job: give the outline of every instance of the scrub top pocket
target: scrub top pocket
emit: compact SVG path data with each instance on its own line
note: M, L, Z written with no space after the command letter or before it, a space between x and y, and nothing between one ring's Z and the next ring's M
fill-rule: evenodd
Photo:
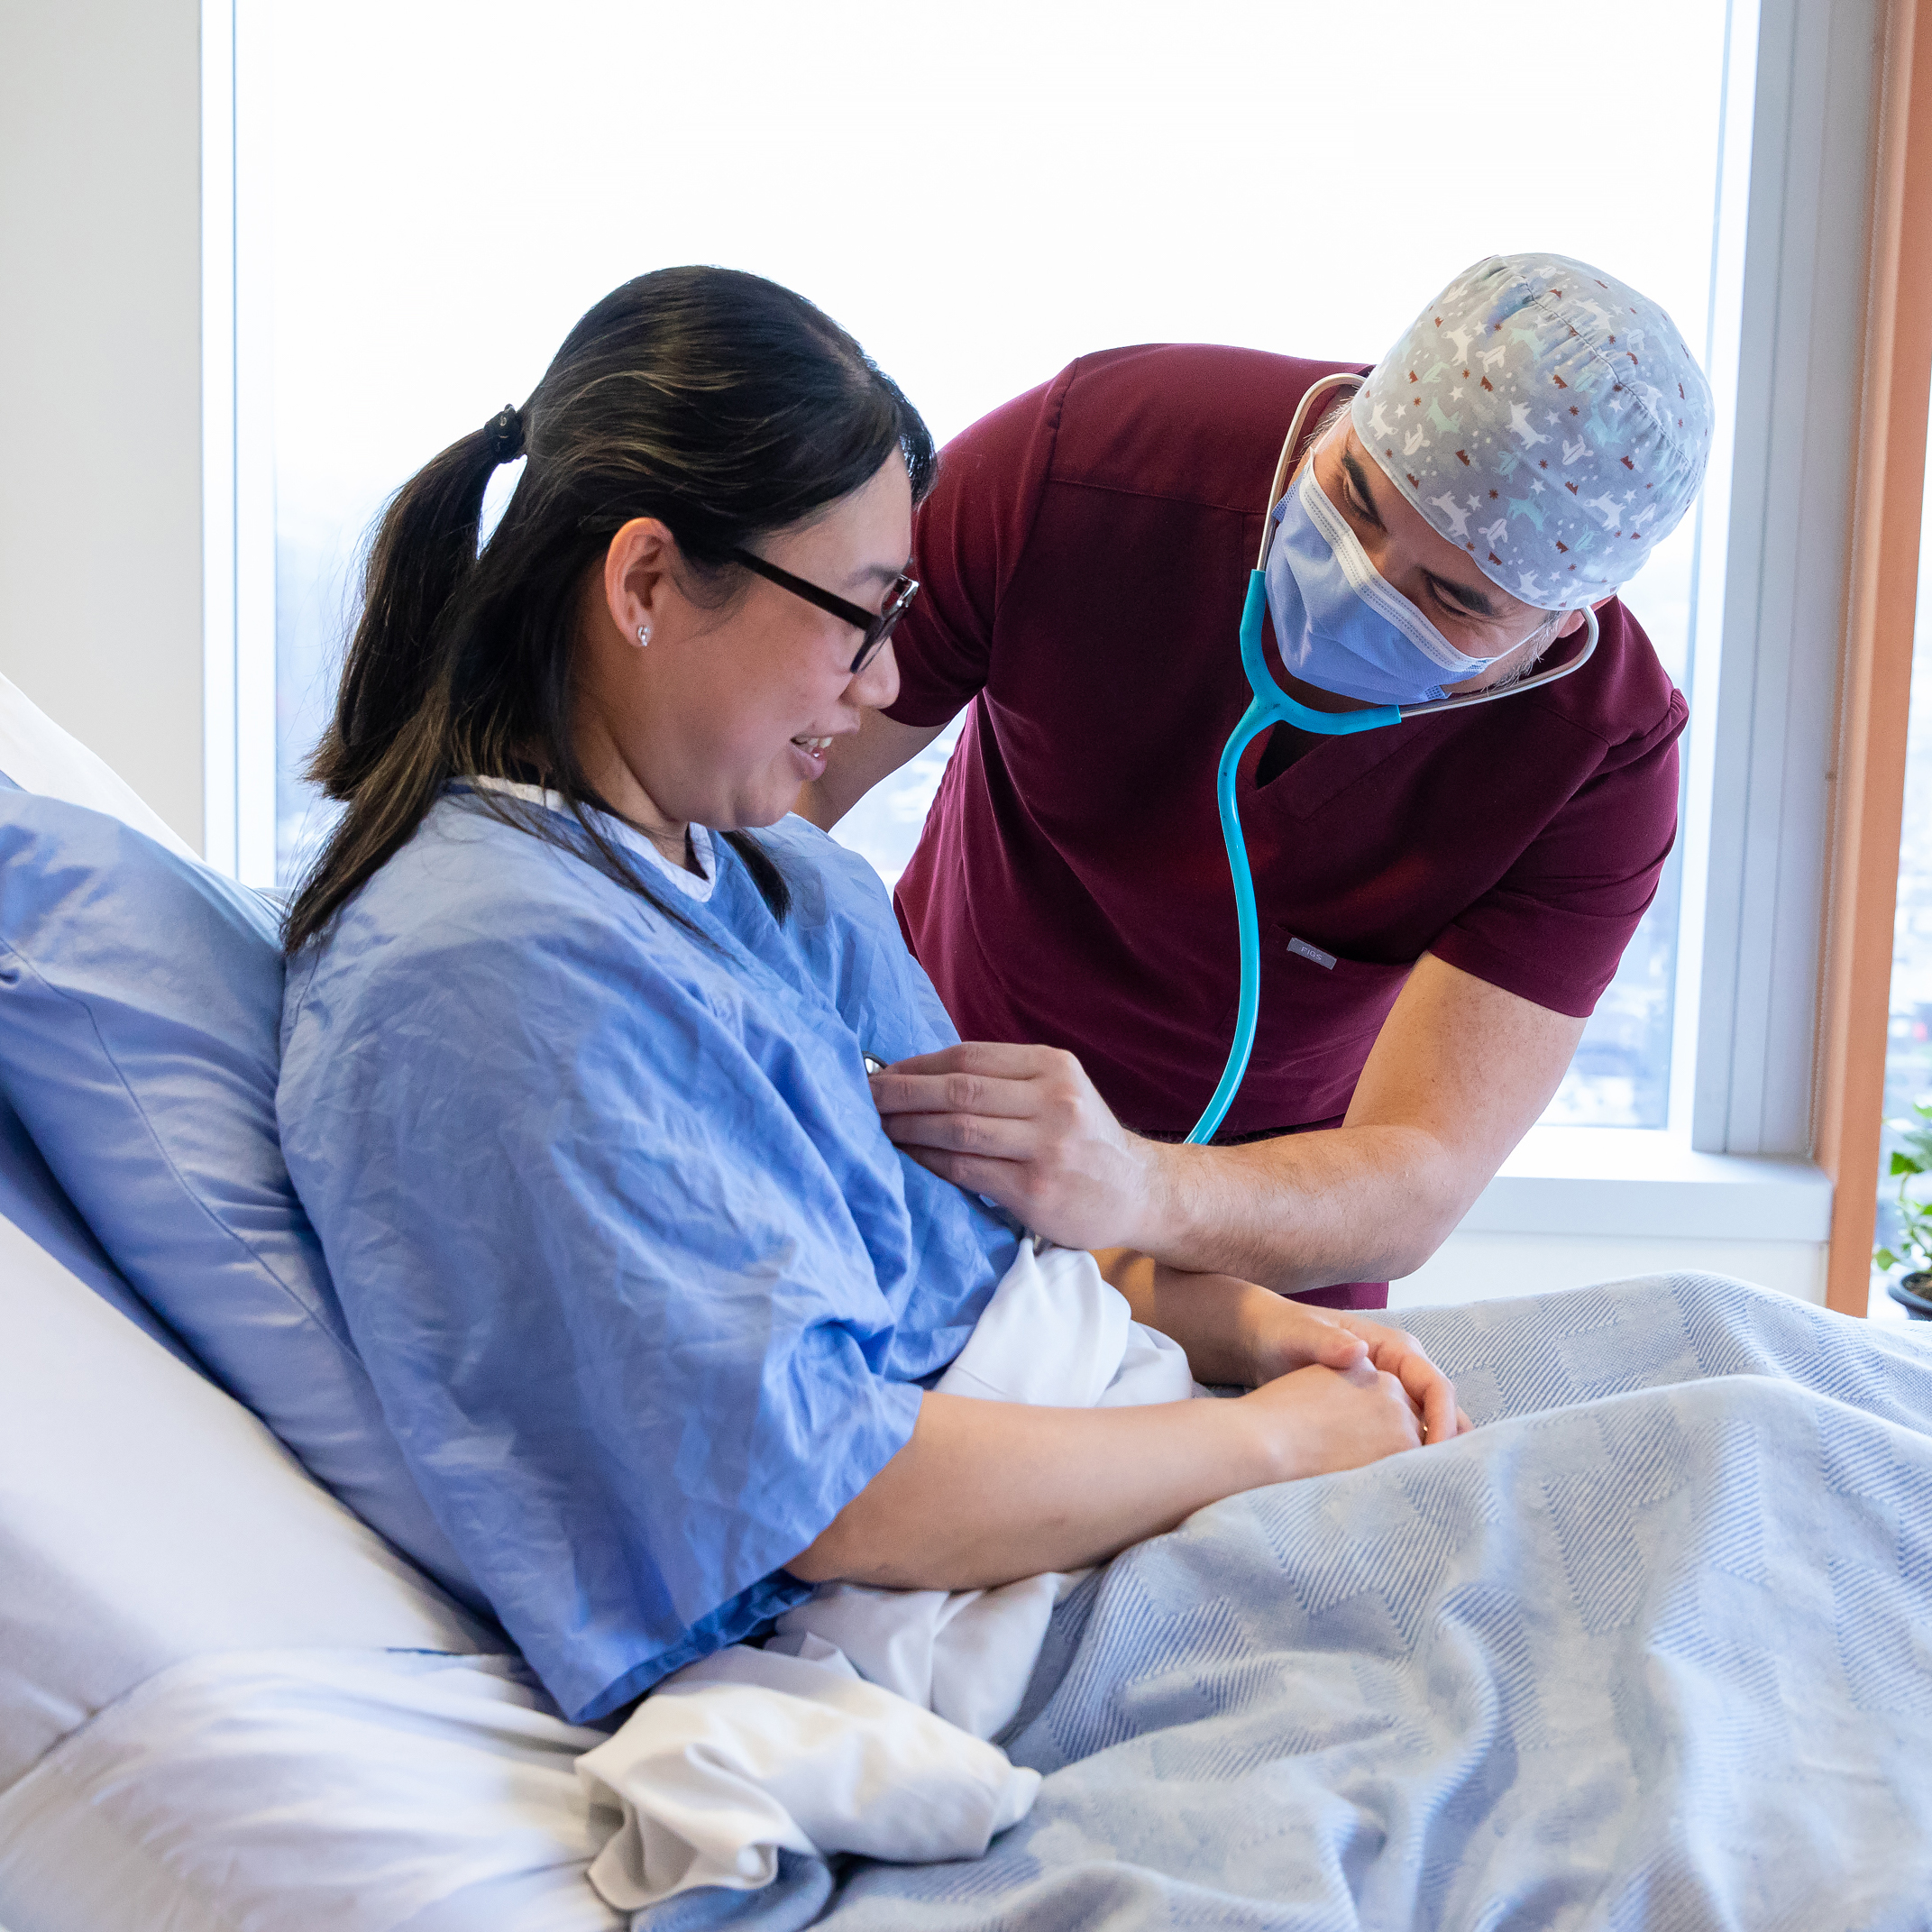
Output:
M1360 1067L1415 964L1388 965L1343 957L1286 922L1277 922L1262 931L1259 1020L1255 1047L1246 1077L1222 1126L1222 1133L1246 1133L1331 1119L1345 1112ZM1232 1038L1237 1004L1231 1001L1220 1019L1222 1038Z

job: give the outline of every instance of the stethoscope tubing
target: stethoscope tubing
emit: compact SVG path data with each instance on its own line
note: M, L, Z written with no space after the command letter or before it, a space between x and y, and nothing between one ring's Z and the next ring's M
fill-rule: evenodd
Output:
M1259 557L1250 578L1241 621L1241 656L1253 697L1223 747L1217 768L1215 795L1236 903L1241 983L1233 1037L1222 1076L1203 1113L1186 1137L1186 1145L1211 1141L1243 1081L1251 1055L1259 1018L1259 913L1236 793L1239 765L1249 744L1263 730L1284 720L1323 736L1348 736L1523 693L1570 675L1588 663L1598 646L1599 629L1594 610L1584 607L1589 628L1582 651L1561 666L1492 690L1404 706L1379 706L1341 712L1322 712L1302 703L1282 688L1265 662L1263 621L1267 608L1266 567L1276 526L1274 511L1293 472L1293 460L1311 408L1322 395L1341 387L1357 388L1366 379L1344 372L1323 378L1305 391L1294 417L1273 477Z

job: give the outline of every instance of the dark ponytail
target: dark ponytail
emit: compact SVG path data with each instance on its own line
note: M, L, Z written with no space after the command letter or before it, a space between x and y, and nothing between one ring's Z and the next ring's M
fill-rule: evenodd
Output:
M609 810L582 774L571 739L572 668L581 584L620 526L639 516L662 519L691 569L727 595L738 572L728 552L819 510L865 484L896 448L905 455L916 502L930 489L936 461L930 433L901 391L839 327L803 298L756 276L698 266L658 271L627 283L600 302L573 328L526 405L447 447L392 499L375 533L334 715L307 774L345 809L288 911L283 940L291 953L323 932L343 905L410 837L453 777L536 778L572 804L572 826L493 791L475 793L479 806L580 856L673 920L685 923L598 823ZM528 462L499 524L479 555L480 513L489 480L520 427ZM779 918L788 904L783 877L754 838L726 833Z

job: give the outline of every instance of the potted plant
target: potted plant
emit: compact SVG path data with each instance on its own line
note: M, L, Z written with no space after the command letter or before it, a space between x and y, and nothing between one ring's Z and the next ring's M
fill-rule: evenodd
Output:
M1888 1286L1888 1294L1916 1320L1932 1320L1932 1200L1915 1198L1912 1186L1917 1177L1932 1173L1932 1102L1918 1102L1913 1105L1914 1120L1888 1122L1906 1145L1891 1155L1889 1174L1899 1180L1898 1210L1900 1227L1894 1247L1880 1247L1874 1252L1874 1264L1887 1271L1905 1265L1910 1270Z

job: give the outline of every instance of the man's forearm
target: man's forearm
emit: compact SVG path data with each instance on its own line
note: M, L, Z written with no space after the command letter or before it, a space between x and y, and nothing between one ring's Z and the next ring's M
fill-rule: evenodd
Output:
M1459 1222L1509 1152L1549 1103L1583 1030L1581 1019L1553 1013L1424 954L1405 986L1368 1059L1342 1126L1227 1149L1161 1148L1155 1150L1149 1199L1161 1211L1143 1246L1176 1266L1241 1274L1284 1292L1351 1280L1399 1277L1422 1265Z
M1348 1127L1286 1136L1235 1148L1161 1147L1151 1154L1155 1179L1136 1244L1172 1268L1241 1277L1285 1294L1349 1280L1396 1278L1422 1265L1452 1230L1487 1178L1419 1129L1393 1126Z

